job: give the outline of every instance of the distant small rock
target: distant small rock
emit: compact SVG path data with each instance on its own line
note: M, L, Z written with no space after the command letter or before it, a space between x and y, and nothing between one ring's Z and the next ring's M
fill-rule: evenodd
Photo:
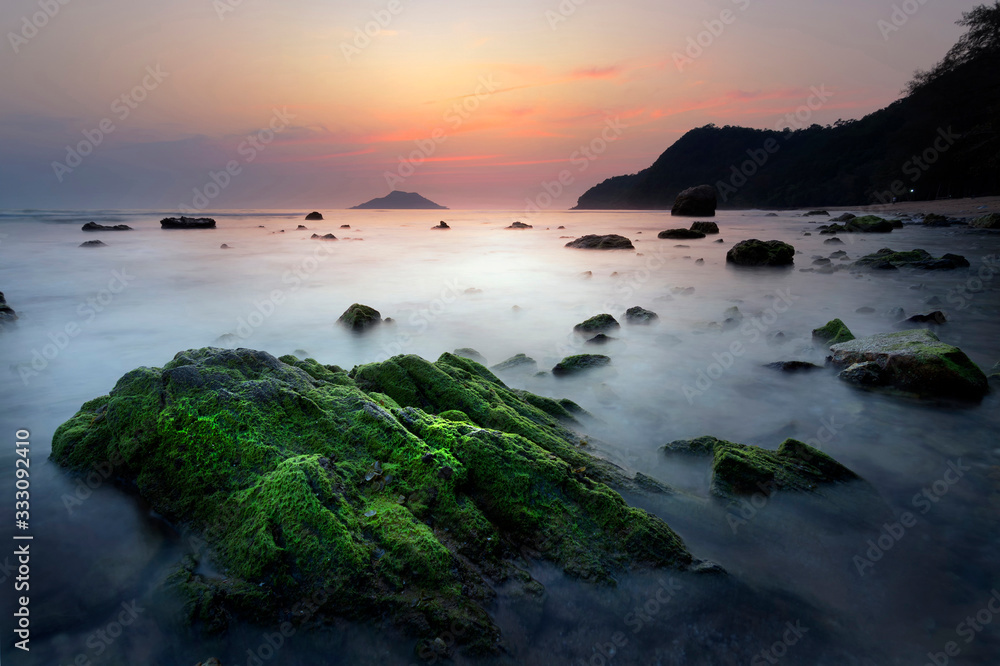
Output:
M532 229L534 226L523 223L519 221L516 221L506 229Z
M612 234L610 235L587 235L570 242L565 245L565 247L579 249L614 250L633 250L635 249L632 243L629 239L619 235Z
M456 350L452 353L456 356L474 361L482 365L488 365L487 359L475 349L469 348L461 348Z
M802 216L806 217L815 216L829 216L829 212L825 210L815 210L807 212Z
M216 228L216 221L211 218L192 218L183 216L179 218L166 218L160 221L162 229L205 229Z
M301 224L297 226L297 230L308 230L306 226Z
M310 238L316 240L338 240L334 234L330 233L326 234L322 236L314 233Z
M829 239L824 240L824 244L829 245L841 245L845 243L839 238L834 237Z
M821 369L821 366L808 362L800 361L782 361L766 364L764 367L788 373L805 372Z
M695 261L696 266L697 265L703 265L705 262L704 258L700 258Z
M119 231L134 230L129 226L124 224L109 226L98 224L94 222L88 222L82 226L82 230L90 232L95 231Z
M231 247L227 244L223 243L220 247L220 249L231 249Z
M766 214L765 213L764 217L778 217L778 215L777 214L773 212L770 212Z
M341 229L350 229L352 225L346 224L340 226Z
M616 338L610 337L603 333L601 333L587 340L585 344L590 344L601 345L606 344L612 341L616 340Z
M2 292L0 292L0 324L10 323L18 319L16 312L8 305Z
M537 362L532 358L522 353L520 353L502 362L491 367L490 369L496 372L500 372L516 370L534 371L537 367Z
M856 218L857 216L853 214L849 213L844 213L839 216L831 219L832 222L848 222Z
M876 309L868 306L864 306L856 309L855 312L861 314L872 314L876 312Z
M322 221L324 218L322 214L318 212L314 211L305 216L305 221Z
M658 319L658 315L654 312L650 311L638 306L627 309L625 316L626 321L631 324L649 324Z
M444 221L440 221L439 224L431 228L433 230L445 230L450 229L450 226Z
M382 318L380 313L375 309L365 305L354 303L338 318L338 323L357 332L362 332L382 323Z
M719 239L713 242L717 243L724 243L724 240L720 238L721 239Z
M694 231L687 229L669 229L660 232L657 238L664 239L701 239L706 237L706 234L699 231Z
M905 321L911 323L928 323L942 325L948 321L946 315L942 312L938 310L929 313L915 314L907 318Z
M79 247L83 248L87 248L108 247L105 243L99 240L90 240L92 241L87 241L81 244Z
M708 221L697 221L692 223L690 230L702 233L703 234L716 234L721 233L716 222Z
M565 358L552 369L552 374L556 376L567 376L610 365L611 361L609 357L602 355L583 354L581 355L576 355Z

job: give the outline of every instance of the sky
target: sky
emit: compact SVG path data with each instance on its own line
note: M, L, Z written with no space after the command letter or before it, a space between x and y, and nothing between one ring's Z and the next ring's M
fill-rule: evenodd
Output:
M914 71L936 64L963 32L955 23L977 0L707 0L699 3L662 0L169 0L2 0L0 15L0 209L152 209L188 212L252 208L324 210L349 207L396 189L416 192L453 209L571 208L583 191L609 177L643 170L686 131L709 123L772 128L792 117L803 125L862 117L896 100Z

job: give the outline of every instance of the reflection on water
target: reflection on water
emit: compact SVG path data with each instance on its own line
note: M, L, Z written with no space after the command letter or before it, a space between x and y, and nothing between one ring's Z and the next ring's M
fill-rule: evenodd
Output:
M96 664L193 664L214 654L227 663L335 664L430 663L413 653L414 642L386 628L331 622L322 630L299 628L268 656L272 628L241 625L225 637L192 633L176 625L177 607L162 585L191 544L103 478L73 479L46 461L53 431L85 401L109 390L121 375L139 365L161 365L182 349L216 344L303 355L345 367L408 352L435 359L443 351L472 346L493 363L524 352L539 365L502 375L513 386L580 402L594 417L586 424L594 451L678 489L674 495L629 498L669 522L697 557L720 563L731 575L660 573L624 574L615 588L584 585L536 563L523 563L547 588L538 599L501 588L493 612L507 639L505 664L748 664L911 664L957 640L966 663L989 663L1000 655L995 623L966 641L956 633L959 622L984 607L1000 584L996 559L1000 477L996 394L973 406L939 405L861 392L842 384L828 370L788 375L760 367L776 360L824 361L809 331L838 316L859 336L893 330L899 315L944 308L950 320L938 333L987 369L1000 358L1000 278L976 279L984 257L1000 251L1000 237L979 230L907 227L888 235L844 236L845 245L826 245L809 218L726 212L717 217L725 242L658 240L656 232L680 225L662 212L545 213L534 217L532 230L506 230L513 218L497 212L335 212L319 223L261 210L218 215L218 230L160 231L156 213L108 212L0 214L0 287L21 321L0 334L0 366L9 374L0 387L0 433L32 432L33 642L24 664L72 663L80 655ZM839 487L814 497L781 495L728 505L709 496L707 462L667 457L658 450L665 442L706 434L774 448L788 436L811 442L858 472L868 482ZM852 259L883 247L961 253L973 264L969 271L867 275L807 272L814 259L844 249ZM725 251L735 242L752 237L791 241L799 251L794 270L749 272L725 266ZM334 325L336 318L354 301L371 305L396 322L359 338ZM613 366L578 379L538 375L567 355L587 351L611 355ZM633 239L637 252L593 252L564 249L567 240L589 233L621 233ZM603 347L593 348L571 332L576 323L604 311L624 322ZM625 325L623 311L637 304L660 314L652 326ZM102 639L132 601L145 610L113 640ZM84 234L78 227L87 221L135 226L135 231ZM97 250L77 247L92 238L109 244ZM894 529L904 512L912 514L912 527ZM795 626L808 628L790 644L784 637ZM3 446L0 463L12 470L10 449ZM311 241L312 233L337 235L338 241ZM3 637L3 655L14 652L9 634ZM454 663L486 663L458 654ZM430 231L443 218L452 230Z

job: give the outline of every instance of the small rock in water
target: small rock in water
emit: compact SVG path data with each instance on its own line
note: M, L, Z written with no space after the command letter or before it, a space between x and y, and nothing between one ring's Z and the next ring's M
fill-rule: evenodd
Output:
M122 224L110 226L102 225L91 221L82 226L82 231L118 231L133 230L130 226Z
M634 247L631 240L622 236L614 234L608 235L587 235L570 242L565 245L565 247L577 249L618 250L633 250Z
M704 258L700 258L695 261L696 266L697 265L703 265L705 262Z
M320 221L324 219L322 214L315 211L308 214L305 218L306 221Z
M586 341L587 344L594 344L601 345L615 340L618 338L614 338L601 333Z
M650 311L638 306L636 306L627 310L625 314L626 321L631 324L649 324L658 319L658 315L654 312Z
M297 226L297 230L308 230L306 226L301 224Z
M809 362L799 361L781 361L767 364L763 367L789 373L811 371L821 369L821 366Z
M223 243L220 247L220 249L231 249L231 247L227 244Z
M906 322L915 323L930 323L940 325L947 322L947 317L942 311L933 311L933 312L922 314L915 314L906 319Z
M341 229L349 229L352 227L348 224L345 224L340 226Z
M516 221L506 229L532 229L534 226L517 221Z
M318 240L337 240L337 238L331 233L321 236L314 233L311 237L311 239Z
M576 355L565 358L551 370L554 376L565 376L580 373L585 371L610 365L611 361L609 357L601 355L584 354L580 355Z
M99 240L90 240L92 241L87 241L81 244L79 247L84 248L88 248L107 247L106 244Z
M864 314L872 314L876 312L875 308L867 306L863 306L856 309L855 313Z
M537 363L533 358L529 357L522 353L516 355L498 364L489 368L494 371L508 371L516 369L529 370L533 370L537 367Z
M487 361L485 357L476 350L471 348L460 348L453 352L455 356L472 360L483 365L487 365Z
M658 234L658 238L663 239L702 239L706 237L706 234L699 231L694 231L687 229L677 228L679 229L670 229L662 231Z
M612 315L604 313L590 318L574 327L574 331L581 333L598 333L621 328L619 323Z
M357 332L362 332L382 323L382 318L380 312L366 305L355 303L350 306L341 316L338 320L338 323Z

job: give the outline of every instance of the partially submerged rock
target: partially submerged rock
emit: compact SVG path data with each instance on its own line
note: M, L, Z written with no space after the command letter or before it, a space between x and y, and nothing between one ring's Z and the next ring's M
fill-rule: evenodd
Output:
M554 376L563 376L575 374L589 370L610 365L611 361L609 357L602 355L584 354L567 357L563 359L560 363L553 367L552 372Z
M877 252L860 258L852 265L856 267L881 270L897 268L901 266L927 270L951 270L964 267L969 267L969 263L964 257L948 253L937 259L922 249L896 252L889 248L883 248Z
M825 210L812 210L804 213L803 217L818 216L829 216L829 212Z
M611 315L605 313L590 318L579 324L574 327L574 331L581 333L592 333L603 332L620 328L619 322Z
M628 238L618 235L612 234L610 235L587 235L566 244L565 247L580 249L615 250L631 250L635 248L632 243Z
M758 494L770 495L779 490L798 491L813 491L823 484L852 481L860 478L855 473L824 453L796 439L786 439L775 452L755 446L739 444L707 436L694 439L671 442L663 447L664 452L676 454L707 455L713 456L711 492L718 496L728 498Z
M519 221L515 221L508 227L505 229L521 230L526 229L532 229L533 226Z
M626 311L625 316L626 321L631 324L649 324L658 319L658 315L654 312L650 311L638 306L634 306Z
M487 361L485 357L475 349L469 348L460 348L453 352L455 356L472 360L483 365L487 365Z
M831 219L832 222L847 222L856 218L857 216L851 213L844 213L839 216Z
M976 218L969 222L970 226L975 228L994 229L1000 229L1000 213L993 212Z
M314 240L322 240L329 241L338 240L336 236L332 233L328 233L322 236L318 234L314 233L310 238Z
M941 311L938 310L927 313L920 313L912 315L905 320L905 322L922 324L927 323L939 325L943 324L947 322L947 316Z
M777 240L763 241L756 239L749 239L736 244L727 252L727 262L742 266L784 266L794 264L795 247Z
M849 328L839 319L834 319L822 327L812 330L812 338L824 343L835 344L851 341L855 339Z
M697 221L692 223L691 228L690 226L691 231L699 232L703 234L716 234L721 233L716 222L706 221Z
M671 212L672 216L705 216L710 217L716 214L718 193L713 185L701 185L684 190L678 194L673 204Z
M355 303L350 306L338 319L338 323L357 332L362 332L383 322L380 312L366 305Z
M763 367L788 373L808 372L820 369L822 367L809 362L799 361L780 361L767 364Z
M182 352L162 368L138 368L122 377L109 395L92 400L56 431L51 451L54 462L84 474L114 461L115 480L140 495L153 511L203 539L223 577L202 576L194 566L183 567L173 578L192 620L211 618L223 628L234 614L265 622L281 616L304 599L320 600L314 618L348 617L376 622L387 620L429 641L456 626L466 628L459 640L480 653L497 651L500 631L487 612L497 585L541 587L524 572L524 554L553 563L569 575L600 583L634 567L687 567L693 561L680 538L659 518L627 504L607 483L624 478L615 468L581 451L579 437L569 430L575 405L509 389L480 364L446 354L433 364L415 356L400 356L350 371L287 355L279 359L259 351L208 349Z
M663 239L680 239L684 240L689 239L701 239L706 237L706 234L699 231L695 231L687 229L680 228L676 229L670 229L659 232L658 238Z
M216 227L216 221L211 218L192 218L183 216L179 218L166 218L161 221L161 228L166 229L207 229Z
M510 371L515 369L529 371L537 369L537 363L533 358L529 357L523 353L519 353L512 357L491 367L491 370L498 372Z
M439 224L431 228L433 230L446 230L452 228L444 221L440 221Z
M847 369L839 375L845 380L870 386L881 386L919 395L969 399L979 399L988 392L987 377L959 348L944 343L932 332L925 328L906 331L874 335L831 346L829 359L834 365ZM852 369L855 364L869 364Z
M102 231L119 231L134 230L129 226L124 224L114 225L102 225L91 221L82 226L82 230L87 232Z
M108 247L105 243L99 240L93 240L89 241L86 241L78 247L85 248L91 248Z
M306 221L322 221L324 218L320 212L315 211L306 215L305 218Z
M16 312L8 305L2 292L0 292L0 325L12 322L18 319Z
M613 341L617 339L609 336L603 333L601 333L587 340L585 344L603 345Z

